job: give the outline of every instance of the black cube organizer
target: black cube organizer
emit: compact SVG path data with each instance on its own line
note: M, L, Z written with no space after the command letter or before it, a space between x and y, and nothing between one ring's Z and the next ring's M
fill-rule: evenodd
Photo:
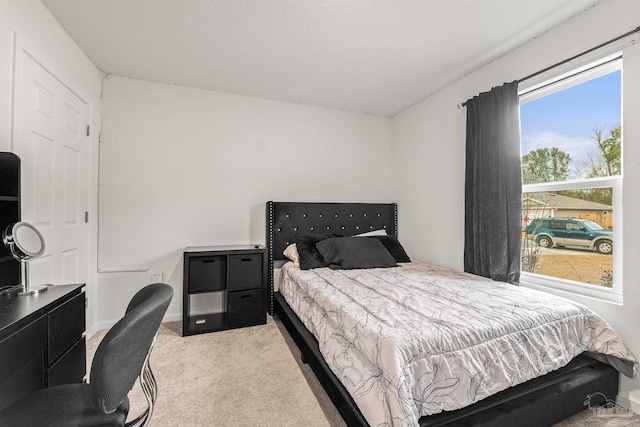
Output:
M187 247L184 252L183 301L183 321L182 332L183 336L256 325L265 324L268 300L267 289L267 269L266 248L257 245ZM192 299L200 296L211 297L218 301L214 304L198 304L200 309L198 313L192 313Z

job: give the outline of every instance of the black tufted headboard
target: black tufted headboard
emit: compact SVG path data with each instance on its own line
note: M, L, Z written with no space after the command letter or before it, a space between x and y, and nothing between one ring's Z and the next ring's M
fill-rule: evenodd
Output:
M270 292L271 298L269 312L273 315L273 302L274 278L273 261L286 259L282 253L287 246L295 241L295 235L299 233L324 233L329 232L344 236L350 236L361 233L385 228L387 234L397 237L397 203L334 203L312 202L277 202L269 201L266 205L266 239L268 255Z

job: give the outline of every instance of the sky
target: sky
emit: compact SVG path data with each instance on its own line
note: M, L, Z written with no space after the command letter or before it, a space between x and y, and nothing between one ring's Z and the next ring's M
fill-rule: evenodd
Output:
M522 105L520 110L522 155L539 148L557 147L570 155L573 164L578 163L585 158L588 152L597 150L597 145L590 137L594 128L607 128L602 132L605 139L609 134L609 130L621 123L621 71L614 72Z

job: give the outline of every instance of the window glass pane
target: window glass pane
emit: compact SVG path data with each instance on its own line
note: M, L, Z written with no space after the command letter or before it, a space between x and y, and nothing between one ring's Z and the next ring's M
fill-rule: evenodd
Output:
M621 71L618 70L521 105L521 139L523 184L564 181L568 180L621 175Z
M613 234L614 220L612 188L546 192L523 193L522 205L523 225L522 271L601 286L613 287ZM610 203L600 203L607 199Z

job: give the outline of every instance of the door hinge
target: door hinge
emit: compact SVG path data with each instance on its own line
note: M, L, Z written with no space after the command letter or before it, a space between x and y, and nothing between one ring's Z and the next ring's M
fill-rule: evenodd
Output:
M86 125L86 136L90 136L90 125Z
M89 212L87 211L86 210L84 215L85 223L88 223L89 219Z

